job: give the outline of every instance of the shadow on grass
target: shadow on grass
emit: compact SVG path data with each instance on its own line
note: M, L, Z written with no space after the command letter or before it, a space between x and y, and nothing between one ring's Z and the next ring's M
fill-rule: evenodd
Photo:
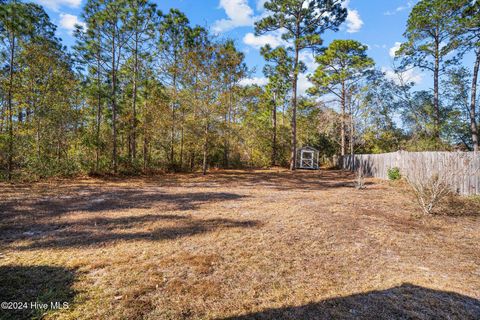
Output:
M71 195L66 195L58 197L49 197L41 199L28 199L16 200L16 199L0 202L0 213L4 223L6 219L17 219L22 216L26 216L31 217L33 212L37 218L46 216L51 217L57 216L74 211L93 212L99 212L112 210L133 209L149 209L156 206L167 206L173 210L185 211L198 209L200 205L207 203L240 199L244 196L231 193L217 192L177 193L170 194L155 190L149 190L121 188L114 188L102 190L97 190L100 188L86 187L74 188L69 190Z
M71 306L75 293L72 287L76 272L59 267L47 266L0 266L0 302L9 302L16 303L16 305L11 304L3 305L0 309L0 319L4 320L11 319L40 319L46 312L52 312L60 307Z
M181 211L190 211L199 209L202 205L215 202L239 200L246 196L233 193L216 191L208 192L194 192L172 193L165 192L166 188L178 186L207 189L220 187L229 188L235 186L256 187L261 186L278 190L325 190L335 188L352 188L352 174L339 171L291 172L266 173L226 171L208 176L208 181L198 181L198 177L192 175L190 180L181 175L177 176L168 176L162 181L150 180L147 186L140 188L82 185L64 189L69 193L34 198L24 197L7 199L0 202L0 232L15 229L29 231L26 225L38 222L39 218L51 219L73 212L88 212L95 213L116 210L158 208L162 210Z
M258 221L226 219L199 219L179 213L186 211L195 210L205 204L242 199L246 196L233 193L219 192L167 193L154 189L129 189L123 188L95 189L90 187L70 190L69 195L39 199L9 200L0 204L0 246L7 246L19 241L25 241L19 246L14 247L19 250L25 250L43 248L56 248L79 247L94 245L101 245L119 241L142 240L159 241L191 236L228 228L246 228L258 225ZM119 216L101 215L102 211L114 211L123 209L155 209L146 214L119 212ZM81 212L88 213L80 219L59 219L72 212ZM167 210L176 211L180 214L165 214Z
M449 216L458 217L462 216L466 217L470 216L475 217L480 217L480 197L470 197L454 196L450 196L440 205L437 211L441 214Z
M350 188L354 179L354 174L349 172L337 170L297 170L293 172L287 171L279 171L261 172L241 170L222 170L207 175L207 180L196 180L203 176L197 175L191 175L193 181L187 181L175 180L177 183L189 186L200 186L203 188L217 188L222 185L229 186L257 187L261 186L267 188L280 191L299 190L308 190L319 191L340 188ZM175 179L175 177L170 177L170 179Z
M330 299L301 306L272 309L259 312L225 318L222 320L272 319L270 320L323 319L405 319L480 319L480 300L455 293L430 289L410 284L404 284L400 286L380 291L375 291L338 298Z
M26 250L44 248L63 248L82 247L94 245L103 245L120 241L148 240L149 241L163 241L198 235L223 229L238 228L248 228L257 226L261 223L251 220L215 219L192 219L188 217L184 217L180 218L173 216L176 224L173 226L167 226L155 227L155 224L149 225L144 223L149 221L156 222L166 218L153 215L146 219L144 216L115 219L103 219L102 224L94 225L92 221L82 224L76 225L74 229L65 228L57 230L46 235L39 234L38 236L31 237L28 245L17 246L16 249L21 250ZM116 220L121 220L118 224Z
M137 209L149 209L157 207L161 210L185 211L198 209L202 205L208 203L241 199L245 196L232 193L216 192L187 193L171 194L146 190L132 190L120 188L109 190L94 191L94 188L86 187L78 189L71 190L72 196L64 196L39 199L11 200L0 202L0 240L12 232L29 232L35 229L49 231L72 225L68 223L56 223L55 218L74 212L99 213L105 211ZM184 218L179 215L152 215L140 217L131 217L119 219L107 219L103 221L99 219L91 220L91 224L124 225L122 224L141 223L143 218L150 221L166 219L170 220ZM88 224L88 222L80 222L80 224Z

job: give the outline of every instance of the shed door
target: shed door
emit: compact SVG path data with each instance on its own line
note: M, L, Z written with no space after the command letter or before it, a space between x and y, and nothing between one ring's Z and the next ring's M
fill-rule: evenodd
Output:
M314 156L313 151L302 151L301 154L301 168L313 168L314 166Z

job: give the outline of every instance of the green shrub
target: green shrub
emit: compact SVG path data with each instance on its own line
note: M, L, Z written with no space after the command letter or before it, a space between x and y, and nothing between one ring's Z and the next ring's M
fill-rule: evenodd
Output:
M401 175L400 170L398 167L394 167L389 169L388 168L387 176L388 174L388 179L392 181L399 180L401 179Z

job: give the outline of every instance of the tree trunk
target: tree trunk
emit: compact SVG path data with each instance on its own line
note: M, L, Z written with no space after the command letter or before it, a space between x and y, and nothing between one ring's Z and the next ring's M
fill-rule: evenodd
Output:
M290 170L295 170L296 168L297 137L296 124L297 102L297 88L298 76L298 72L299 50L297 45L295 51L294 72L293 76L292 91L293 89L292 96L292 119L291 123L292 129L291 127L292 132L291 143L291 151Z
M204 135L205 135L204 139L203 156L203 162L202 171L203 175L206 175L207 171L208 163L207 165L208 157L208 141L209 125L207 120L205 127Z
M271 165L274 166L276 165L277 153L277 112L276 99L275 94L273 99L272 114L273 128L272 147L272 154Z
M12 35L9 66L9 84L7 98L8 125L8 131L9 139L8 146L7 169L7 176L8 180L12 180L13 164L13 151L14 147L13 142L14 138L13 129L13 108L12 104L13 86L14 61L15 47L15 43L16 39L14 35Z
M173 96L171 110L171 118L172 122L171 127L171 135L170 156L170 162L171 168L174 168L175 164L174 144L175 140L175 121L176 119L175 114L176 94L176 74L174 74L173 77Z
M223 156L223 166L224 168L228 168L229 166L229 150L228 131L228 117L227 113L225 113L224 118L224 123L225 127L224 136Z
M112 41L112 68L111 72L112 80L111 88L112 94L111 100L112 104L112 118L113 140L112 160L113 164L113 172L116 173L118 172L117 153L117 134L116 121L117 117L116 102L116 49L115 45L116 41L114 34Z
M180 170L184 170L183 169L185 154L185 118L186 112L185 108L182 108L181 117L181 128L180 155L180 161L179 166Z
M342 88L341 109L341 153L342 159L346 154L346 126L345 122L346 122L345 116L346 110L346 95L345 82L342 82Z
M224 148L224 168L228 168L229 166L229 137L231 120L232 106L232 90L231 86L227 85L228 95L228 109L225 113L225 127Z
M190 171L193 171L195 167L195 152L191 151L190 154Z
M134 63L133 87L132 100L132 111L131 134L131 160L132 164L136 156L136 122L137 114L136 110L137 96L137 88L138 66L138 31L135 34L135 40Z
M476 117L476 97L477 87L478 75L480 64L480 49L477 50L476 59L473 71L472 85L471 90L471 100L469 113L470 117L470 126L473 144L474 152L479 150L478 127Z
M440 119L439 98L439 74L440 64L439 59L440 51L439 53L440 48L440 44L438 39L436 39L435 42L435 55L434 78L434 131L434 135L437 140L440 138Z
M355 133L354 120L352 107L350 104L350 136L349 140L350 146L350 153L353 157L354 153L354 137Z
M5 124L6 122L6 107L3 99L1 97L0 104L1 108L0 119L0 133L3 133Z
M144 109L143 113L144 113L143 134L143 171L146 172L148 167L148 142L148 134L147 127L149 119L148 120L147 109L147 97L146 95L144 105Z
M99 172L99 168L100 146L100 139L101 117L101 89L100 68L100 58L101 57L97 56L97 91L98 89L97 96L97 101L96 132L96 138L95 165L95 172Z
M180 158L179 167L181 171L183 168L184 149L184 125L185 113L183 109L182 112L182 118L181 131L180 152Z
M40 117L37 117L36 126L36 154L37 160L40 164L41 156L40 138L40 132L41 128Z
M143 171L146 172L148 167L148 140L146 132L146 130L144 130L143 143Z

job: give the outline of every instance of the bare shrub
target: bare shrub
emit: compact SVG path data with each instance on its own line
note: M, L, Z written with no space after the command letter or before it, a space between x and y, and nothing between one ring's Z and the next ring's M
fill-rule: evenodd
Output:
M359 190L365 189L365 177L363 167L364 166L360 165L357 170L356 173L355 188Z
M408 164L409 170L405 170L405 179L415 194L418 203L423 213L427 215L433 214L435 209L447 196L457 194L454 182L458 179L464 179L467 174L472 174L473 170L471 164L473 159L462 153L446 153L443 159L434 163L418 157L413 157L408 160Z
M422 180L407 178L408 183L414 192L418 202L424 214L428 215L433 213L433 209L437 206L439 202L449 195L453 193L451 186L444 177L440 174L435 174Z

